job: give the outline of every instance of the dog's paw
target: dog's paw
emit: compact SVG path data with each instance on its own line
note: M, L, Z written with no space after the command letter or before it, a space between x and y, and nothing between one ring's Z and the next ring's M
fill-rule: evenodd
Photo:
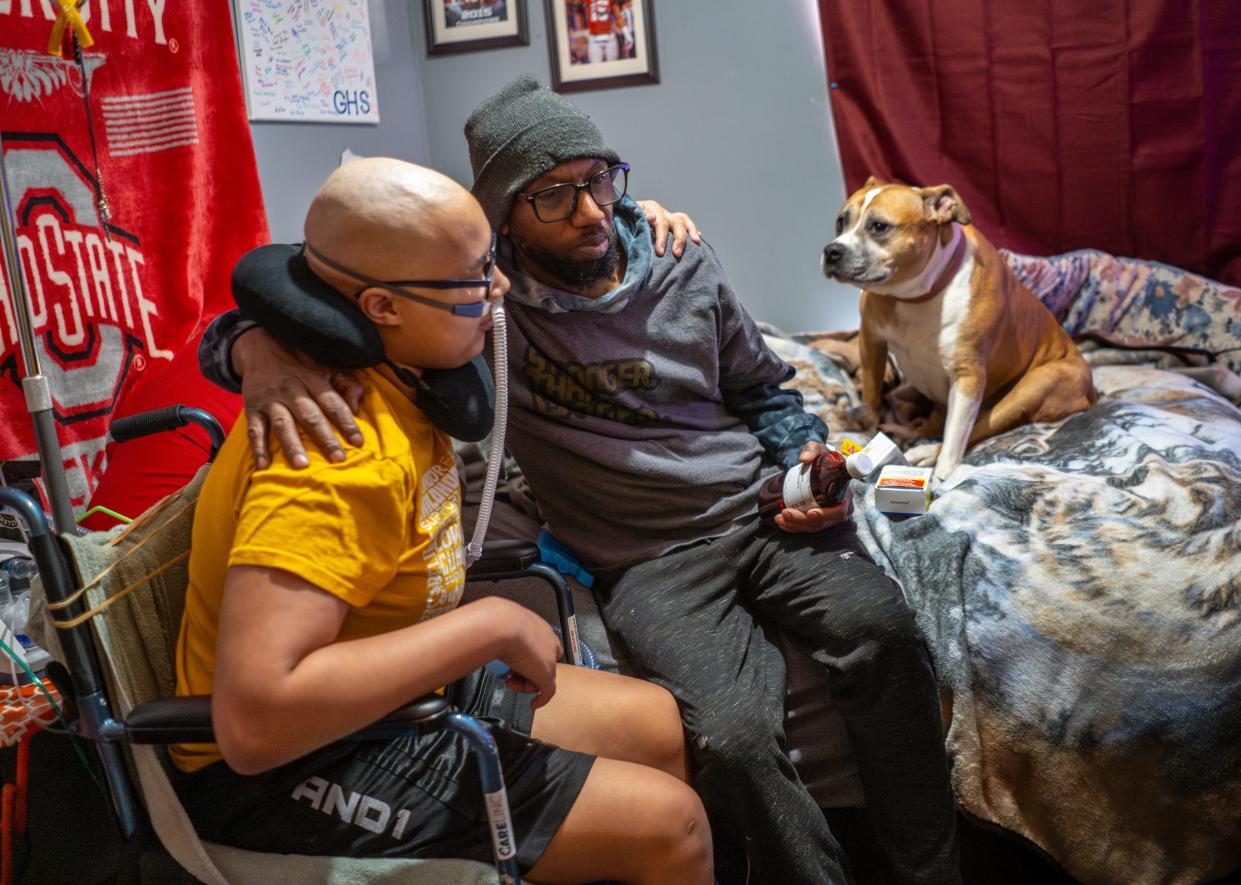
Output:
M935 465L942 447L940 443L918 445L905 452L905 457L910 466L926 467Z
M877 411L871 406L865 403L861 403L850 410L850 417L857 422L860 429L869 432L873 432L877 431L880 421L880 417Z

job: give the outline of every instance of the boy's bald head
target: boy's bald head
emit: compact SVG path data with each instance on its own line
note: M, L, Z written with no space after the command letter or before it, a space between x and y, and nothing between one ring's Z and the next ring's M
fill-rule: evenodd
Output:
M349 162L332 173L312 200L304 224L305 240L315 251L375 279L405 279L419 277L419 256L431 256L453 245L459 237L473 235L488 222L470 192L442 173L404 161L388 158L368 158ZM307 255L316 274L344 290L357 289L356 284Z

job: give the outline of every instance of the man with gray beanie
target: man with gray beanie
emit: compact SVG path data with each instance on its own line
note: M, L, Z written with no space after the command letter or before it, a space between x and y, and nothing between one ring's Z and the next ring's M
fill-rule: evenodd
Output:
M716 845L743 849L748 864L716 867L719 880L773 883L848 882L840 848L788 757L782 727L785 667L770 631L780 632L828 671L832 702L845 718L866 797L867 811L889 866L884 882L959 882L955 819L936 688L925 646L898 586L869 560L851 523L851 502L829 509L785 510L768 523L755 512L758 487L773 473L812 459L822 448L827 428L804 409L799 393L781 387L794 373L767 347L708 245L687 248L682 258L655 255L645 214L626 194L629 167L574 104L521 76L473 111L466 125L476 196L499 235L499 262L509 276L510 450L525 473L551 532L594 574L601 613L636 667L678 698L695 765L693 781L711 818ZM228 374L228 349L218 340L205 349L204 369L221 382ZM243 382L274 386L254 371Z

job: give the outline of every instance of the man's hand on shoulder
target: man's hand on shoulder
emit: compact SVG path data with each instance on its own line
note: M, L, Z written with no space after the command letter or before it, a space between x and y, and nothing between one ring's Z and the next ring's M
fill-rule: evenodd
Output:
M683 254L687 238L692 240L695 244L701 245L701 233L693 221L686 213L671 213L655 200L642 200L637 202L645 213L652 228L656 255L662 257L666 250L667 243L671 234L673 256L679 259Z
M232 360L234 369L242 380L242 392L250 442L257 467L269 467L268 431L273 430L292 467L302 468L310 465L297 428L304 428L318 447L333 461L342 461L346 454L336 436L337 429L351 445L362 445L363 438L352 416L361 403L362 385L350 374L330 370L303 356L288 351L264 330L256 327L244 333L233 343Z
M807 511L784 509L774 519L776 526L789 533L816 533L848 521L852 518L853 508L852 494L846 492L845 500L831 508L813 508ZM823 443L811 440L804 445L799 457L800 463L810 463L827 448Z

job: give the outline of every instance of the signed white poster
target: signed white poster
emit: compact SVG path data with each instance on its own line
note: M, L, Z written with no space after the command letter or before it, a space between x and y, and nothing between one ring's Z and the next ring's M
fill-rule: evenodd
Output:
M236 0L236 20L240 38L240 57L249 118L254 121L276 121L378 123L379 119L367 0Z

